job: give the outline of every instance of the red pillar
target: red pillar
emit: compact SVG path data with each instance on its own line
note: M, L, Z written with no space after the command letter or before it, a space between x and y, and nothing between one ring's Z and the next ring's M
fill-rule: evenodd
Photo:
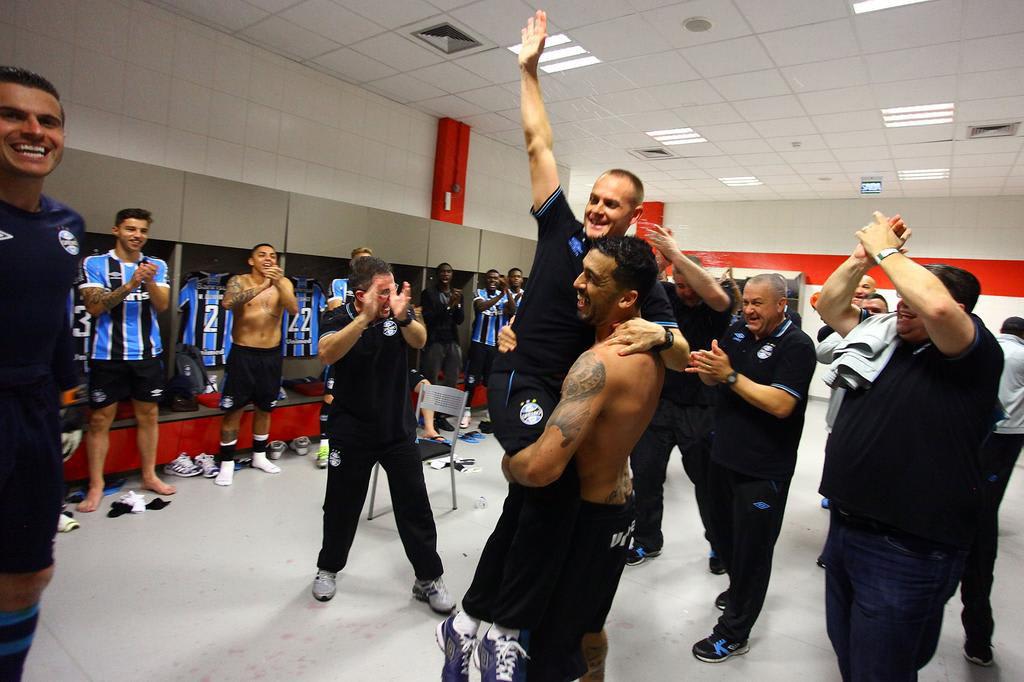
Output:
M658 224L663 226L664 214L664 202L648 201L643 203L643 212L641 216L641 220Z
M470 136L470 126L450 118L441 118L438 124L431 206L431 219L458 224L463 224L466 191L465 187Z

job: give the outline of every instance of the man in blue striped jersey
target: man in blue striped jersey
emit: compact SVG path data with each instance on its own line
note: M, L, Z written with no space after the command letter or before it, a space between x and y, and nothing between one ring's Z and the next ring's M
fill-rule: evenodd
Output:
M88 257L83 262L85 280L79 287L87 310L94 318L89 380L89 403L92 410L87 438L87 448L90 480L86 498L77 508L84 512L95 511L102 499L104 486L103 469L109 446L109 430L115 416L118 401L131 398L137 425L137 442L141 460L142 487L163 495L174 494L175 488L162 482L155 471L158 430L158 405L163 393L164 373L160 357L162 350L157 314L169 307L169 287L166 263L161 259L145 256L142 250L148 239L152 218L150 211L139 208L126 208L117 213L112 231L117 240L114 250Z
M486 287L476 290L473 302L475 313L466 372L466 387L470 402L477 384L487 386L493 362L497 352L497 341L498 331L515 315L516 307L515 300L507 294L508 286L496 269L491 269L485 275ZM462 418L461 428L468 428L470 420L470 408L468 403Z

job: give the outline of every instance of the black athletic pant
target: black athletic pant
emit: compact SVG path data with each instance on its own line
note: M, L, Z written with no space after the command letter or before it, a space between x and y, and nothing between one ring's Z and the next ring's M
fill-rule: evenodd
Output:
M679 446L684 469L694 486L696 502L706 538L717 553L716 545L710 533L708 487L708 465L710 461L713 409L709 406L682 406L670 400L662 399L649 425L634 448L630 459L637 510L636 519L635 544L649 551L662 549L663 543L662 523L664 507L663 492L668 464L673 447Z
M1024 434L1006 434L992 433L980 452L982 479L982 506L977 534L967 557L961 582L961 595L963 606L961 617L967 641L981 646L990 645L994 628L990 598L994 575L994 567L998 546L998 510L1012 472L1024 441Z
M712 461L709 468L712 531L717 543L717 550L728 571L730 581L727 606L714 629L715 635L737 641L746 640L763 606L770 578L774 548L782 525L790 480L776 481L755 478L741 474Z
M407 556L418 580L431 580L443 575L443 567L436 549L436 530L423 475L423 468L418 449L414 442L395 446L385 450L368 452L348 449L332 436L328 478L324 503L323 542L317 563L319 569L338 572L346 565L366 496L372 468L378 461L387 475L398 532Z

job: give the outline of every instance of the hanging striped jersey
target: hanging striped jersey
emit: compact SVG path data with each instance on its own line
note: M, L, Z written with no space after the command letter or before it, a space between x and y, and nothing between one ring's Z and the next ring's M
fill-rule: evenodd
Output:
M348 278L337 278L332 281L331 286L331 294L328 299L328 303L331 303L337 300L343 304L348 301L350 293L348 287Z
M305 357L316 356L318 352L319 328L320 315L326 307L327 300L321 284L313 278L301 277L288 277L293 285L299 310L297 315L293 316L286 310L283 315L282 326L283 356L288 357Z
M498 332L507 322L504 312L505 305L507 298L507 294L493 306L485 310L476 312L472 330L471 341L479 343L483 343L490 346L496 346ZM477 289L474 301L488 301L496 295L497 291L493 293L488 293L487 289Z
M185 344L196 346L199 350L205 366L212 367L225 363L231 346L231 330L233 313L221 305L231 273L192 272L188 274L179 294L179 310L183 315L181 327L180 341Z
M162 351L157 315L151 304L149 294L143 285L129 294L122 303L93 320L94 331L91 356L92 360L140 360L158 357ZM169 287L166 262L158 258L142 256L138 263L121 261L112 250L107 253L87 257L84 261L85 282L80 285L80 289L99 287L113 291L129 281L133 275L139 263L147 261L157 266L156 286Z

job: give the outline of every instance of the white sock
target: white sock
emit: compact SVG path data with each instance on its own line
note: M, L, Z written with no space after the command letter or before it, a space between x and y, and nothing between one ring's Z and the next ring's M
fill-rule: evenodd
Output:
M254 453L253 454L251 466L267 473L274 474L280 473L281 471L280 467L270 462L265 453Z
M468 637L476 637L481 621L471 617L463 611L459 611L456 615L453 621L453 628L461 635Z
M320 439L319 445L319 449L321 449L329 451L330 447L328 438L325 437Z
M214 482L216 485L223 486L228 486L232 485L234 472L234 462L229 460L220 463L219 470Z
M496 624L492 624L487 633L487 638L491 640L496 640L502 637L518 640L520 630L518 629L504 628Z

